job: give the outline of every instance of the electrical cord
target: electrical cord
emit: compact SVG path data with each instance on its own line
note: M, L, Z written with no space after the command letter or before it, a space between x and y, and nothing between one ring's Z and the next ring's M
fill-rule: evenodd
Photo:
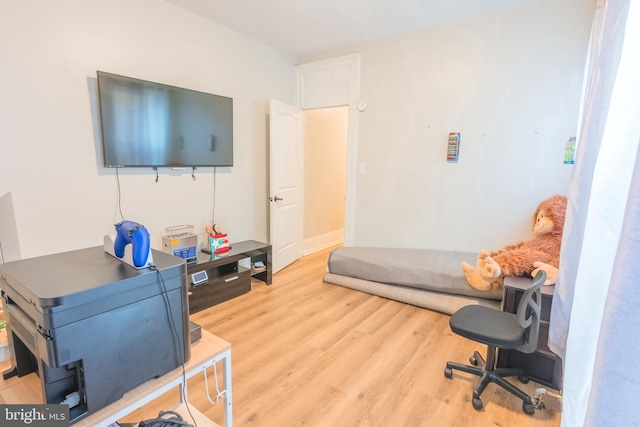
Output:
M226 397L226 390L220 391L218 384L217 371L216 365L214 363L213 367L214 375L214 380L215 382L217 395L216 396L215 402L211 399L209 391L207 373L207 369L204 370L205 387L207 398L212 405L217 405L221 397Z
M172 411L161 411L156 419L152 419L144 420L139 423L139 427L193 427L193 425L185 422L179 413ZM164 418L168 416L170 418Z
M216 177L217 167L214 167L213 174L213 200L212 219L212 226L215 222L215 215L216 195Z
M117 195L117 204L116 208L117 208L120 214L121 220L124 221L124 216L122 212L121 205L121 189L119 175L119 168L116 167L116 175ZM114 221L117 222L119 221Z
M186 393L186 380L185 361L184 346L180 344L179 336L175 324L173 313L167 293L166 285L158 267L153 264L150 267L155 270L160 282L162 286L162 291L161 293L163 297L168 318L169 318L173 334L174 342L180 356L180 362L182 370L183 381L182 392L182 398L189 413L189 414L195 425L197 427L197 424L188 404ZM181 303L184 294L180 291ZM156 427L164 427L159 425Z

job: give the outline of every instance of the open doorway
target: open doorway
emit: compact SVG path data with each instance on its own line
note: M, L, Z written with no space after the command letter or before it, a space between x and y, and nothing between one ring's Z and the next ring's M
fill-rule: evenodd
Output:
M296 106L304 111L310 111L316 109L326 109L344 106L344 117L347 123L346 138L346 148L342 152L347 157L344 162L345 184L343 188L334 190L341 200L342 214L338 216L342 222L341 238L335 240L335 244L342 243L350 246L354 245L354 229L357 158L358 126L359 119L357 105L360 100L360 54L355 53L339 57L296 65L297 91L297 101ZM316 231L309 230L304 238L308 253L330 245L330 237L336 231L329 228ZM321 216L322 209L332 204L331 203L318 203L320 211L314 212L312 208L304 209L307 215L314 216ZM324 166L337 165L339 161L331 160ZM303 192L303 198L306 193L311 200L316 196L310 192ZM331 190L321 188L321 194L325 194ZM322 165L321 161L313 165ZM314 181L311 185L318 187ZM311 173L308 179L313 180ZM303 213L303 218L308 219Z
M305 131L304 170L304 255L344 242L344 232L348 134L349 106L339 106L304 110Z

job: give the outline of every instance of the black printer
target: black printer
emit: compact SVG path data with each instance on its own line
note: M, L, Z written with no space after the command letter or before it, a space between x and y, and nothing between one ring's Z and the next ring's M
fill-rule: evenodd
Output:
M74 395L80 402L69 410L72 423L99 410L122 397L123 393L152 378L163 375L185 363L190 357L186 264L184 260L159 251L151 250L156 268L137 269L104 252L103 246L90 248L11 262L0 265L0 287L7 321L12 367L3 373L5 379L15 375L21 376L34 372L40 377L45 404L56 404L68 400L67 396Z

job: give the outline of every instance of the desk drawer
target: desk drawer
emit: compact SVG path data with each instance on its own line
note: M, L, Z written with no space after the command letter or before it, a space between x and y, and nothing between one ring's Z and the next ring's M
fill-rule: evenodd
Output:
M211 280L204 284L190 287L189 304L189 312L192 314L212 306L244 294L251 290L251 281L250 270L246 269L241 269L241 271L237 272Z

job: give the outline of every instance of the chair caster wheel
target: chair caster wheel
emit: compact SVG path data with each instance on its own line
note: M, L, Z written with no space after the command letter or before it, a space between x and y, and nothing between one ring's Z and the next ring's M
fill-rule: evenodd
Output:
M526 375L522 375L518 377L521 383L526 384L529 382L529 377L526 376Z
M450 368L445 368L444 373L445 377L448 378L452 378L453 374L452 369Z
M475 410L481 410L483 407L483 402L478 398L473 398L472 401L472 405Z
M529 415L533 415L535 412L535 406L531 403L529 403L523 402L523 412Z

